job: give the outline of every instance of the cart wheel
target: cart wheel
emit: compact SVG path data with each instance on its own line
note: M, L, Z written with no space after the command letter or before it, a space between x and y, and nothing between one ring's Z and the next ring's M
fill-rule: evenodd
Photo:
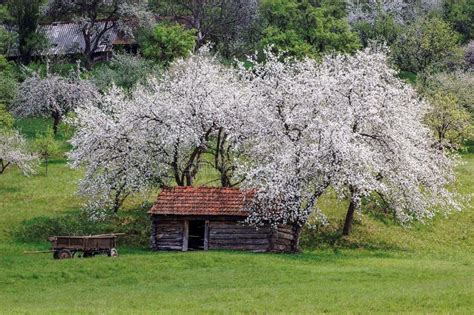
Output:
M58 258L56 259L68 259L72 258L72 254L71 251L67 250L68 249L63 249L59 251L57 255Z
M112 257L116 257L118 256L118 252L116 248L112 248L112 250L111 248L108 254L108 256Z
M53 254L54 259L59 259L59 251L57 250L55 250Z

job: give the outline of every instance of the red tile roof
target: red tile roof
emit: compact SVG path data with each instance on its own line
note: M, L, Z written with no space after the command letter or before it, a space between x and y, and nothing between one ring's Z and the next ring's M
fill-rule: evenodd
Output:
M188 187L176 187L163 189L154 205L148 212L150 214L173 215L219 215L242 216L247 216L248 213L244 210L245 203L248 202L253 194L250 192L245 192L235 188Z

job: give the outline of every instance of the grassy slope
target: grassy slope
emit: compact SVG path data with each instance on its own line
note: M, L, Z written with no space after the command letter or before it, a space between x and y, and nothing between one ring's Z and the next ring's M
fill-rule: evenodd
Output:
M121 256L117 259L102 257L64 261L54 261L49 254L26 255L21 252L26 249L45 248L46 244L19 244L10 240L8 231L25 219L41 215L54 215L77 210L81 201L73 195L80 173L66 168L64 159L59 159L51 166L48 178L42 174L27 179L12 169L0 178L0 313L23 312L39 313L90 312L182 312L190 310L204 312L339 312L448 312L469 313L474 307L474 253L472 227L474 220L474 202L470 202L464 212L452 214L448 219L438 218L428 225L405 229L391 223L377 220L368 215L359 216L353 235L348 239L340 240L329 226L322 235L307 233L306 243L318 247L297 255L283 255L222 252L154 253L144 250L120 248ZM474 154L463 156L465 164L459 168L458 190L471 194L474 190ZM333 223L342 219L345 204L327 196L321 203L321 207L328 209ZM32 137L45 123L36 120L21 124L23 131ZM325 245L333 236L339 246L335 249ZM314 245L314 240L326 243Z

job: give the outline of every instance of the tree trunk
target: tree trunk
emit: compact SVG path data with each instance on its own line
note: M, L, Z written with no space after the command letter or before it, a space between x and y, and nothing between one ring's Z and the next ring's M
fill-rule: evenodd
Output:
M348 236L350 233L352 229L353 219L356 206L354 201L353 200L351 195L351 199L346 216L346 217L343 230L343 234L344 236Z
M52 115L53 119L53 131L55 136L56 136L58 132L58 128L61 121L61 115L57 113L53 113Z
M45 158L45 176L49 175L48 174L48 160L49 160L47 156Z
M291 248L292 253L296 253L300 251L299 244L302 228L299 224L295 224L293 225L294 239L292 243Z

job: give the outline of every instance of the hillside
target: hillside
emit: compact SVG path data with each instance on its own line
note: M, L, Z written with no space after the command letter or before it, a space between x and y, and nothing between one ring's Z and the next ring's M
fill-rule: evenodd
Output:
M417 224L407 228L400 227L387 219L365 214L357 219L353 235L346 239L341 239L336 228L343 218L345 205L327 195L321 203L322 209L330 209L330 225L317 234L306 230L303 239L303 253L295 255L259 254L232 252L220 252L156 253L142 247L119 246L120 257L116 259L101 257L63 261L53 260L50 254L25 255L22 251L47 248L48 244L43 239L27 243L17 242L11 233L26 223L39 216L55 218L80 212L81 200L73 194L81 172L68 169L64 158L56 158L52 164L47 177L43 174L27 177L12 169L0 177L0 292L0 313L24 312L47 313L82 313L91 311L103 313L152 313L157 311L169 313L183 312L192 309L196 312L306 312L434 312L467 313L473 308L474 240L472 230L474 219L474 202L470 200L462 213L454 213L447 218L438 218L425 225ZM464 164L458 167L457 189L465 195L474 192L474 154L467 154L462 157ZM32 139L38 129L44 128L45 122L41 120L19 122L19 127ZM130 217L140 210L138 199L131 199L121 216ZM63 149L68 147L59 134Z

